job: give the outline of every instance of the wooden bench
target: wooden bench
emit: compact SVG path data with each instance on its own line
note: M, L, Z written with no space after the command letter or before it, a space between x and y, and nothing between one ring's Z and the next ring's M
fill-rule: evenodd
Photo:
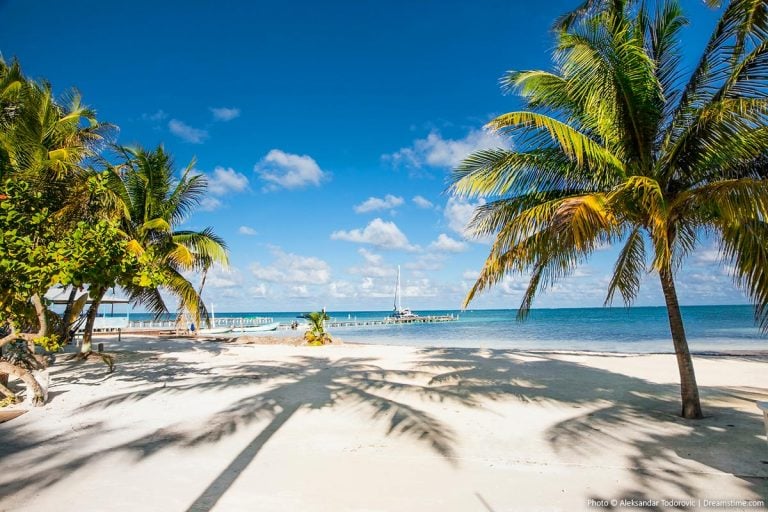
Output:
M766 432L766 437L768 440L768 402L767 402L760 401L756 402L757 407L763 412L764 416L764 420Z

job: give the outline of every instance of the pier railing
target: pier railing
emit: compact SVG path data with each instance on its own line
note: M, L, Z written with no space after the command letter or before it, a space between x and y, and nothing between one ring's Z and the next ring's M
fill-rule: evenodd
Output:
M325 322L326 328L337 328L394 325L401 324L433 323L459 321L459 315L444 315L420 316L401 318L386 317L382 319L332 319ZM231 328L235 329L239 327L269 324L275 321L270 317L219 317L212 321L211 328ZM176 322L172 320L151 321L129 321L127 328L132 331L151 330L172 330L176 328ZM279 326L279 330L291 329L291 322L286 321ZM307 325L303 322L299 324L298 329L306 329Z
M259 325L268 324L274 321L272 317L220 317L211 320L211 327L229 327L233 328L237 327ZM164 320L156 321L148 320L146 321L132 321L128 322L128 328L132 330L139 330L143 329L150 330L176 329L176 320Z

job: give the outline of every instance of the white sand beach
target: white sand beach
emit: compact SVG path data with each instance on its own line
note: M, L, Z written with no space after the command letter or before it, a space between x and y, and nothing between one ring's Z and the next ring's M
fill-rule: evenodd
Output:
M313 347L281 345L239 345L198 340L136 337L104 340L108 350L118 352L118 367L110 375L103 364L58 362L53 368L49 404L0 425L2 472L0 476L0 511L451 511L565 511L610 509L610 500L700 500L685 510L712 510L702 504L704 499L768 500L768 444L756 400L768 400L767 356L756 355L710 356L694 358L706 417L698 422L679 418L678 374L673 355L547 353L500 350L361 345ZM643 510L673 510L672 504L660 502ZM609 500L605 508L588 500Z

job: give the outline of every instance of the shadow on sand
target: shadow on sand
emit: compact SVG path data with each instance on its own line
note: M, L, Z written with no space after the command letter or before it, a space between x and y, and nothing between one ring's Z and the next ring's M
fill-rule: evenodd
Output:
M98 422L81 426L80 431L48 436L36 432L34 424L14 429L12 423L0 426L0 459L22 454L23 466L0 476L0 496L29 495L64 480L107 454L126 453L140 460L169 448L213 444L253 424L266 421L266 425L205 488L196 490L189 511L210 511L265 445L299 410L352 407L368 410L371 420L389 436L412 436L452 464L457 443L455 432L439 418L411 404L419 401L449 401L466 408L480 408L485 401L520 400L534 404L552 402L584 408L584 413L558 423L542 434L555 451L564 458L587 460L606 446L627 445L635 455L627 462L634 476L634 487L616 491L618 495L639 497L654 496L661 484L690 494L688 461L738 477L758 496L768 495L768 457L760 417L722 404L766 398L766 389L701 388L707 419L693 422L678 418L678 386L658 384L564 360L546 353L447 348L421 350L409 370L387 370L368 358L295 357L291 362L203 365L172 357L144 354L122 361L113 377L130 383L130 391L94 400L80 407L83 412L143 401L158 395L175 395L186 401L198 393L235 387L247 389L258 383L258 391L235 401L203 422L173 424L119 445L109 444L107 426ZM97 386L105 375L96 366L68 375L80 384ZM71 444L86 441L91 450L76 450L56 464L42 464L55 454L61 458ZM626 436L629 425L638 435ZM491 506L480 497L480 503L488 510Z

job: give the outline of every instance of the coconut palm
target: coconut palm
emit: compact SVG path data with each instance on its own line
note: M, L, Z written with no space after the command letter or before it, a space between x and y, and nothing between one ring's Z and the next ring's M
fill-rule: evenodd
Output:
M162 287L127 287L133 302L147 306L148 310L158 315L169 312L161 292L164 289L179 300L179 309L189 312L198 322L201 317L208 320L207 310L199 294L184 273L210 268L214 263L228 265L227 245L210 227L199 231L175 229L194 210L204 196L207 185L205 176L192 173L194 163L190 163L181 173L181 178L175 178L172 157L160 146L155 149L120 147L116 148L122 163L113 169L112 188L127 206L126 229L152 256L163 271L166 281Z
M521 319L527 313L537 292L566 276L604 244L622 244L605 299L609 305L617 291L628 306L636 299L644 273L650 271L658 274L666 304L681 381L682 415L689 419L703 416L676 291L674 274L707 235L720 239L722 259L733 268L734 278L756 305L756 318L763 329L768 329L768 183L765 179L768 156L768 95L768 15L765 2L736 0L728 4L692 74L686 76L680 66L681 54L679 35L686 22L677 0L659 1L653 11L640 2L591 0L564 22L557 38L554 71L509 72L502 80L504 89L519 92L525 108L494 118L488 128L510 136L513 148L473 152L453 173L451 188L457 196L490 198L488 203L478 207L468 228L476 235L496 237L479 277L465 299L465 306L481 291L495 284L510 273L531 273L519 312Z
M47 210L52 213L54 227L62 236L72 230L77 222L83 218L84 209L89 208L88 193L88 178L94 174L87 166L89 159L94 157L107 140L112 126L97 121L93 110L83 105L79 93L73 89L56 99L48 82L38 83L25 77L17 61L8 64L0 57L0 195L4 195L7 180L26 183L36 192L41 193ZM41 326L40 335L46 335L45 308L36 292L31 298L40 317Z

